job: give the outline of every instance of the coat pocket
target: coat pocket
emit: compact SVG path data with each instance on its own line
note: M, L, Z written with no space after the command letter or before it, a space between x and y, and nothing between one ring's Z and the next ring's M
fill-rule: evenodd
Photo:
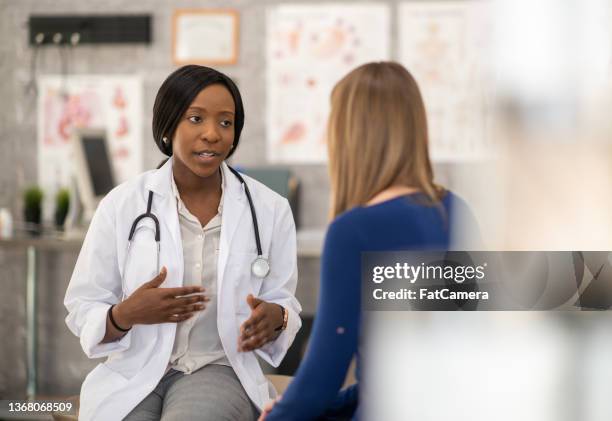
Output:
M82 384L80 398L79 419L93 419L99 406L107 400L109 396L125 388L128 383L127 379L107 366L105 363L99 363L87 376Z
M130 347L123 351L111 354L105 362L106 367L112 370L128 380L135 376L151 358L156 349L159 332L159 325L155 324L153 325L136 325L132 327Z

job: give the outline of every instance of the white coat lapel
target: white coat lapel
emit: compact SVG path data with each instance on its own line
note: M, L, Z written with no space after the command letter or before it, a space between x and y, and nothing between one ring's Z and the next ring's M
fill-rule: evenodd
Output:
M231 245L238 226L246 207L245 203L246 199L242 185L235 175L229 170L224 162L221 167L223 172L224 184L224 189L222 223L220 239L220 245L218 267L218 288L220 288L222 283Z
M171 186L172 168L172 157L163 166L152 174L145 184L145 200L148 200L149 190L154 192L152 211L158 218L160 225L161 236L160 240L161 246L161 255L172 256L172 260L182 261L183 255L178 214ZM163 226L165 225L172 238L170 243L167 238L163 238L164 231ZM179 283L182 284L182 274L178 274ZM183 265L178 265L181 269ZM172 251L168 250L171 246Z

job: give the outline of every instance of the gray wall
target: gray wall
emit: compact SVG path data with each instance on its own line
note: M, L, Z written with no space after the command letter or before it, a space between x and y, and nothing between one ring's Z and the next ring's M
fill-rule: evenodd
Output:
M218 1L158 0L141 0L133 2L121 0L88 1L80 0L0 0L0 119L0 207L9 207L15 215L22 215L21 193L25 187L36 182L36 97L25 93L25 87L29 80L32 51L27 44L27 18L32 13L150 13L153 17L153 43L149 46L82 46L72 53L69 72L77 74L141 74L144 79L144 124L143 128L145 169L154 167L162 157L151 140L150 124L154 97L161 82L174 68L171 59L171 18L174 8L205 7L229 7L238 9L241 17L239 61L237 65L218 68L238 80L244 99L247 117L241 145L233 162L246 165L266 163L265 138L265 7L281 2L233 0ZM63 296L76 257L76 253L46 253L40 257L39 272L39 337L40 393L64 396L78 393L82 378L96 363L85 358L78 343L64 325L65 310L62 305ZM0 399L24 397L25 389L25 250L0 249L0 387ZM299 217L303 228L325 227L329 192L326 167L322 165L292 166L301 183L301 209ZM306 259L300 262L300 285L298 294L308 312L314 312L318 283L318 260ZM58 50L46 47L40 54L38 72L42 74L59 74L61 70ZM438 181L450 187L455 174L467 171L462 166L436 166ZM397 52L397 44L393 35L392 52ZM397 31L392 18L392 35ZM388 1L395 9L397 1Z

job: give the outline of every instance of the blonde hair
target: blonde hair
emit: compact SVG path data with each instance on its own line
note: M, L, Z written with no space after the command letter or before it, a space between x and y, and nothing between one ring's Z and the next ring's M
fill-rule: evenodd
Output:
M395 62L379 62L362 65L350 72L334 87L331 97L331 110L328 126L328 136L329 170L332 187L331 214L332 218L349 209L365 204L375 195L393 185L404 185L416 188L425 194L432 204L437 204L443 195L444 190L433 183L433 173L428 151L428 134L425 107L416 81L404 67Z

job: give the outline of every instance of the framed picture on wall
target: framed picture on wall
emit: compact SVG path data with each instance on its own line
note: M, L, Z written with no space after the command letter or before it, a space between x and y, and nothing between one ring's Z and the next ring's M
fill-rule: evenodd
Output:
M178 9L174 11L173 22L173 60L176 65L193 64L230 65L237 63L238 49L238 40L239 16L237 10L223 9Z

